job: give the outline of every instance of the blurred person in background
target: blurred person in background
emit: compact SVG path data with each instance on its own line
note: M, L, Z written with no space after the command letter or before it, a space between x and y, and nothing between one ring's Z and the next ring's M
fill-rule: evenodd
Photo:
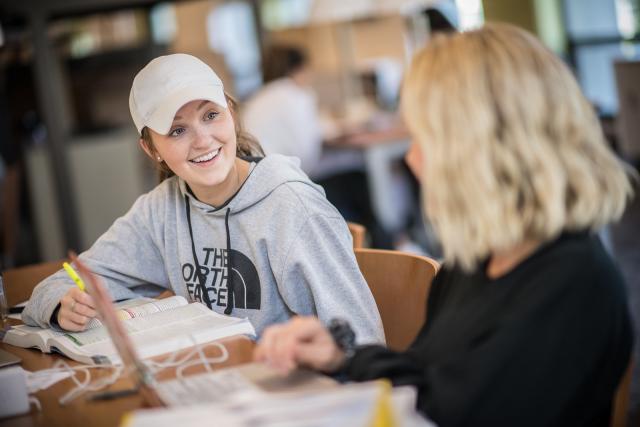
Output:
M414 139L406 160L422 185L424 208L442 243L445 259L429 291L425 324L408 351L398 353L378 345L357 347L343 337L348 334L348 325L329 331L311 317L300 317L265 330L254 357L286 372L300 365L331 373L341 372L346 378L357 381L388 377L395 385L412 385L418 389L417 409L441 426L609 426L615 391L631 358L632 336L625 285L620 271L598 238L597 230L622 215L632 191L628 173L606 144L597 118L567 66L532 35L511 25L491 25L467 33L438 35L415 56L402 88L402 111Z
M341 162L344 158L323 155L323 144L335 145L348 140L349 135L343 134L326 139L324 134L335 133L335 129L325 131L319 111L317 98L311 85L311 71L306 53L297 47L280 45L270 47L264 56L263 71L265 85L246 102L242 110L242 118L245 129L259 140L266 154L277 153L300 158L301 167L313 181L322 186L326 193L327 198L340 212L346 220L356 222L365 226L371 235L373 247L391 248L391 238L378 224L373 213L366 175L359 167L355 171L341 163L337 169L334 161Z
M245 103L242 109L242 118L246 129L259 140L266 154L276 153L300 158L302 168L308 175L312 175L322 151L323 135L317 105L317 99L311 87L309 66L306 54L298 48L286 46L273 46L265 55L263 69L265 85Z

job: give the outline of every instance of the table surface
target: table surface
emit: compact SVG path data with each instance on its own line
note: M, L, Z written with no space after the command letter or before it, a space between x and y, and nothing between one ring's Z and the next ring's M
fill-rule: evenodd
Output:
M110 427L119 426L123 415L128 412L141 408L145 406L141 396L137 394L108 401L88 401L82 396L63 406L58 403L58 399L75 385L71 379L67 378L52 386L35 394L42 406L42 411L38 411L33 406L30 413L22 416L0 419L0 427L30 427L34 426L61 427L83 426L87 425L93 427ZM0 342L0 348L16 355L22 359L22 368L31 371L46 369L52 367L56 361L62 359L70 366L76 366L81 364L56 354L45 354L36 349L25 349L5 344ZM229 354L228 358L225 362L214 365L216 367L227 367L240 365L251 361L254 344L249 338L242 336L235 336L219 340L226 348ZM120 378L117 382L105 390L117 390L131 387L133 383L127 378ZM205 352L210 357L220 356L220 350L215 346L208 346ZM158 376L159 380L175 377L174 369L168 369ZM202 367L194 367L184 371L186 375L202 371Z

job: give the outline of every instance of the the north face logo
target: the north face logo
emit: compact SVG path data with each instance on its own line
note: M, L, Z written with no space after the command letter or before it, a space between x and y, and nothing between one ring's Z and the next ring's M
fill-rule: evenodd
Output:
M228 255L226 249L216 248L202 248L203 256L198 253L198 257L201 262L200 271L209 299L209 307L226 307L228 300L228 284L227 269ZM249 309L260 309L261 295L261 289L259 277L256 268L249 258L242 253L232 249L230 253L232 263L229 273L233 276L234 290L234 308ZM182 267L182 273L190 296L196 301L205 302L200 284L193 264L185 263Z

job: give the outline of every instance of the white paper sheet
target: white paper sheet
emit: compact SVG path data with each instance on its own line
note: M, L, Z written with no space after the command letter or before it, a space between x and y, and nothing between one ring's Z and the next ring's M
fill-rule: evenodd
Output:
M41 390L47 389L58 382L71 376L71 374L67 372L49 372L45 370L32 372L27 370L24 370L26 378L26 382L28 393L31 394Z

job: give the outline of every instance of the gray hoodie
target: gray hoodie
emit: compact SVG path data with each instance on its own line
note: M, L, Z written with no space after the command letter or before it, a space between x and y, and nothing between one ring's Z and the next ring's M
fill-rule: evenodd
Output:
M279 155L269 155L255 164L241 190L222 207L215 208L197 200L178 176L167 179L150 192L139 197L127 214L117 220L80 258L96 273L103 277L115 300L153 294L164 288L193 301L200 301L216 311L250 319L259 335L267 325L285 321L293 315L316 315L325 323L333 317L340 317L349 321L356 332L359 343L385 342L381 320L373 297L357 266L348 229L339 212L326 200L322 188L312 183L300 169L299 160ZM74 284L62 269L43 281L35 289L22 315L24 323L46 327L61 298Z

